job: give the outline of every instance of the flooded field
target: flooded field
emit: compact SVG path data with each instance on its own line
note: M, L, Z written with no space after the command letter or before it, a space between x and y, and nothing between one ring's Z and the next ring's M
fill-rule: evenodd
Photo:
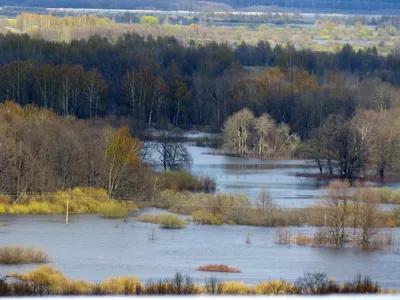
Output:
M307 247L279 245L275 244L275 230L270 228L243 226L211 226L190 224L185 229L177 230L160 229L157 225L135 222L135 217L130 217L127 222L103 219L94 215L72 216L69 226L64 224L63 216L0 216L0 222L9 225L0 229L0 245L34 245L42 247L55 259L53 265L70 277L98 282L110 276L133 275L145 282L150 279L172 277L177 270L193 277L195 283L203 283L205 278L215 276L221 280L234 280L254 284L262 280L281 279L293 280L307 272L324 272L340 281L351 279L358 273L369 275L385 288L399 288L400 276L400 254L360 251L352 249L327 249ZM195 270L198 266L217 263L226 264L242 269L242 273L231 274L200 272ZM30 271L35 265L19 266L0 266L0 275L13 271ZM292 228L293 232L299 231L310 232L314 228ZM251 244L246 244L245 238L249 231L252 235ZM155 240L151 239L153 228L155 232ZM399 236L398 228L394 235Z

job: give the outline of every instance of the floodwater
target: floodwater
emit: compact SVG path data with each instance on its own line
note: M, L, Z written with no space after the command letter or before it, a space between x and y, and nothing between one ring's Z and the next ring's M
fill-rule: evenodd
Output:
M328 183L326 180L319 179L315 177L306 177L298 176L298 174L316 174L317 168L311 168L307 161L301 160L265 160L253 158L242 158L218 155L206 155L216 149L188 146L188 149L192 156L193 160L193 165L192 172L201 175L207 175L216 178L217 182L217 192L241 194L246 195L252 199L256 199L257 195L261 190L266 189L269 191L273 199L282 207L305 207L318 203L320 196L324 194L324 189ZM400 189L400 182L388 184L391 189ZM393 205L384 205L384 209L392 209ZM366 182L366 184L378 186L380 185Z
M135 217L130 217L127 222L102 219L95 215L71 216L69 225L64 225L64 216L8 216L0 215L0 222L9 225L0 229L0 245L35 245L44 248L54 259L52 265L73 279L85 279L95 282L99 282L110 276L129 275L139 277L143 283L150 279L171 278L177 270L191 276L197 284L204 283L205 278L215 276L221 280L242 281L249 284L255 284L263 280L282 279L293 281L306 272L324 272L340 281L350 280L358 273L370 276L381 284L382 288L400 289L400 254L362 251L351 249L332 249L279 245L275 244L275 230L271 228L226 225L214 226L189 224L185 229L176 230L160 229L157 225L135 222ZM242 273L232 274L202 272L194 270L204 264L227 264L241 269ZM0 276L15 271L25 272L33 269L36 265L14 266L0 265ZM293 228L293 235L296 231L311 232L313 228ZM251 233L251 244L246 244L245 239L247 233ZM155 239L151 239L153 228ZM395 234L399 236L398 228Z

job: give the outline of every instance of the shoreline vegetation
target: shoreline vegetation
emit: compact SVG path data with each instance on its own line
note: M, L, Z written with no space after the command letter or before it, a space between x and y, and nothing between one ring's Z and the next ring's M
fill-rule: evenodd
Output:
M72 280L53 267L45 265L25 274L17 273L9 274L0 280L0 295L7 296L31 296L68 295L311 295L368 293L373 294L380 294L395 293L395 291L382 290L377 283L372 282L371 278L358 275L352 280L340 283L328 278L325 273L307 274L293 282L281 280L264 281L254 286L239 282L222 282L214 277L207 278L204 285L194 284L191 277L178 273L171 279L150 280L146 284L142 284L139 279L129 276L111 277L98 284L85 281Z

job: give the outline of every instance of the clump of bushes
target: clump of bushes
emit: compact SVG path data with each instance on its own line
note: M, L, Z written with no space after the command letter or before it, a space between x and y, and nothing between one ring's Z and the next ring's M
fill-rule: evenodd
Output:
M124 276L120 277L111 277L102 282L99 286L100 293L104 295L132 295L141 294L143 288L139 280L136 278L128 276Z
M127 218L128 212L126 208L125 204L114 201L110 201L105 203L104 203L99 207L98 211L100 215L104 218Z
M80 214L97 213L102 204L110 202L110 199L106 191L106 190L98 188L75 188L69 191L60 191L52 193L40 194L25 194L19 199L18 203L14 203L13 199L7 196L0 196L0 213L15 214L63 214L66 212L67 200L68 198L68 210L70 214ZM133 202L121 202L120 203L125 205L128 210L136 210L137 208Z
M359 275L353 280L346 282L342 285L327 277L325 273L307 274L297 279L294 284L280 280L260 283L254 287L241 282L219 282L214 276L206 280L205 285L194 285L191 277L176 273L175 278L156 281L149 281L143 285L137 278L126 276L116 278L112 277L99 284L95 284L85 281L72 280L66 277L58 270L50 266L41 266L26 274L15 273L9 275L5 278L0 278L0 296L30 296L61 295L197 295L201 294L222 295L290 295L294 294L301 295L319 295L335 293L349 293L353 294L362 293L383 293L378 284L372 282L370 278Z
M160 217L160 227L165 228L176 229L180 229L185 227L185 222L177 216L172 214L165 214Z
M43 249L33 247L15 246L5 246L0 248L0 264L34 264L32 263L39 264L46 263L51 261L51 258L47 255Z
M253 287L247 285L243 282L221 282L218 288L221 294L224 295L248 295L255 294L255 291Z
M236 273L240 273L241 271L241 270L227 265L219 264L214 265L210 264L212 265L207 265L198 267L196 270L200 271L215 272Z
M388 187L385 187L381 188L370 188L369 187L368 192L372 194L374 199L377 199L378 204L379 203L385 203L400 204L400 190L392 190ZM356 190L352 196L352 198L355 198L355 200L359 200L357 198L357 192Z
M192 213L193 221L197 223L197 224L201 224L204 225L204 224L211 225L220 225L224 223L224 219L222 215L220 214L218 214L214 215L214 214L210 212L205 210L200 210L202 211L197 211Z
M160 178L160 184L163 189L167 189L175 191L201 191L206 193L210 193L216 190L216 179L206 176L198 176L194 175L189 172L182 170L177 170L175 171L164 171L159 174Z
M185 222L177 216L173 214L167 213L158 213L154 214L146 213L139 216L138 215L137 221L142 222L146 222L151 223L158 224L163 228L179 229L185 227Z
M280 280L274 280L272 281L266 282L262 282L256 285L256 294L259 295L289 295L298 293L296 288L293 284Z

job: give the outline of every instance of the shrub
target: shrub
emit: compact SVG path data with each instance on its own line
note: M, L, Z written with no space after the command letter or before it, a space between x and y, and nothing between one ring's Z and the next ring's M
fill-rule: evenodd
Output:
M334 294L340 292L340 286L333 281L335 280L328 279L325 273L318 273L312 274L307 272L304 276L297 279L294 284L299 294L306 295Z
M255 293L254 289L253 289L242 282L223 282L219 284L218 288L221 294L224 295L248 295L255 294Z
M114 201L110 202L104 203L99 207L98 211L100 215L104 218L126 218L127 216L127 210L125 205L121 203Z
M0 264L20 264L43 263L48 263L52 259L45 253L43 249L33 247L13 246L6 246L4 247L0 247Z
M145 213L137 217L137 221L141 222L145 222L157 224L160 224L160 227L165 228L183 228L186 226L185 225L184 221L177 216L173 214L167 213L159 213L153 214L149 213Z
M137 217L137 221L142 222L148 223L159 224L160 222L160 218L162 214L160 213L145 213L143 214L142 214Z
M149 281L146 285L145 290L147 295L191 295L200 294L201 289L193 284L192 278L186 275L184 277L181 273L177 272L172 280L162 280L155 282Z
M179 170L175 171L164 171L159 174L160 178L160 182L163 189L167 189L175 191L202 191L208 193L216 189L216 180L210 177L206 176L197 176L183 170Z
M118 278L112 277L107 279L103 282L99 286L101 294L106 295L141 295L143 287L140 282L137 278L126 276L121 277L116 277Z
M236 273L240 273L241 271L241 270L227 265L219 264L216 265L209 265L201 266L196 269L198 271L217 272Z
M296 294L297 290L294 285L280 280L273 280L275 281L263 282L262 282L256 285L256 294L261 295L283 295Z
M197 211L192 213L193 219L197 224L220 225L224 223L223 216L220 214L214 215L213 213L203 210L199 211Z
M277 227L275 231L276 239L276 243L279 244L285 244L290 245L291 241L291 232L290 228L286 227Z
M0 213L17 214L64 214L66 210L67 199L69 199L68 204L68 210L70 214L97 213L101 205L111 200L104 189L94 188L75 188L69 191L61 191L45 194L44 195L40 194L23 195L20 199L19 203L15 204L10 200L5 200L0 195ZM126 205L126 209L133 210L137 209L136 205L132 202L125 202L121 201L118 203Z
M353 281L346 281L343 286L341 293L347 293L352 294L363 293L361 294L371 293L376 294L381 292L381 290L377 283L373 283L370 277L364 277L364 278L359 274L358 274Z
M94 287L91 283L84 281L79 281L71 280L66 277L58 270L50 266L43 266L37 268L30 272L26 274L15 273L10 275L12 278L20 281L20 285L19 288L24 287L30 286L36 295L52 295L50 294L59 295L89 295L93 293Z
M160 217L160 227L165 228L176 229L180 229L185 227L185 225L184 221L179 218L178 216L171 214L165 214Z
M219 280L215 277L209 277L211 278L206 278L205 283L205 293L210 295L214 295L222 293L221 292L218 287L219 287Z

